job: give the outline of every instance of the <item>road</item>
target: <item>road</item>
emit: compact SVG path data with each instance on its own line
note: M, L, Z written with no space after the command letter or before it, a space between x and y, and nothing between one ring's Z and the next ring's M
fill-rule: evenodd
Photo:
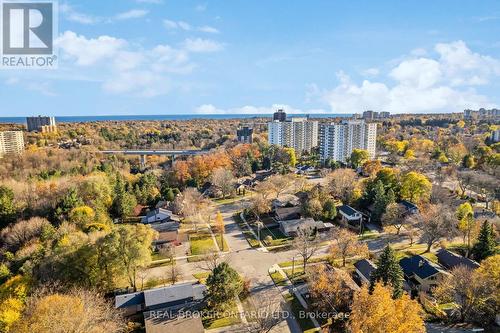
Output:
M268 273L269 268L273 265L292 260L294 256L297 258L297 252L293 250L274 252L266 252L256 249L251 248L232 216L241 210L247 199L235 202L236 203L223 204L216 206L223 216L225 227L225 237L230 249L228 252L222 254L222 260L226 261L244 277L250 280L251 284L251 292L256 298L265 297L276 288ZM397 236L393 234L383 234L375 239L367 240L368 248L373 252L377 252L381 250L389 243L394 246L400 246L409 242L402 236ZM193 274L204 271L203 263L191 263L187 261L185 257L176 259L177 265L181 269L182 276L182 280L189 281L194 280ZM290 318L287 323L283 322L271 332L302 332L296 321ZM149 271L148 277L167 277L169 266L152 268ZM315 256L323 256L328 254L328 244L319 249ZM234 328L236 332L239 328ZM282 300L277 299L278 302Z

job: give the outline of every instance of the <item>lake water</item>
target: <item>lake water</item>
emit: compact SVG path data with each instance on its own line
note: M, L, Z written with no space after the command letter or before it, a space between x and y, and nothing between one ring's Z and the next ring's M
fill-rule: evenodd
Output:
M100 121L132 121L136 120L138 121L171 120L181 120L204 119L240 119L263 118L268 118L272 117L272 114L262 114L258 115L254 114L217 114L213 115L203 114L186 114L182 115L121 115L99 116L66 116L56 117L56 122L63 123L93 122ZM0 123L7 123L26 124L26 117L0 117ZM309 118L324 118L347 117L353 116L349 114L311 114ZM289 117L302 117L307 116L304 114L294 114Z

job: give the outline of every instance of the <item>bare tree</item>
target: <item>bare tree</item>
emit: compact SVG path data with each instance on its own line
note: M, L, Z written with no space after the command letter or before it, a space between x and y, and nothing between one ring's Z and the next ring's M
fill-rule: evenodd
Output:
M140 269L137 272L137 277L141 282L141 290L144 290L144 282L146 278L147 278L149 274L149 270L145 267Z
M357 179L355 171L351 169L337 169L331 173L328 177L328 183L331 192L334 197L338 198L344 202L349 203L353 197L353 195L356 185L356 179Z
M213 250L207 250L203 255L200 260L197 264L196 266L200 269L207 271L212 271L216 267L222 262L222 258L218 252Z
M211 210L210 201L201 194L197 189L193 188L187 188L182 194L182 200L183 204L182 213L184 217L190 221L194 225L195 231L198 231L198 223L209 223L210 212Z
M426 252L429 252L432 246L442 238L446 238L451 239L455 234L455 216L449 209L441 205L429 205L423 209L421 213L415 214L413 215L414 220L421 232L421 240L427 244Z
M473 180L474 176L474 172L472 171L459 171L457 174L457 180L458 186L461 192L459 196L463 198L466 194L466 192L469 188Z
M178 282L182 274L180 269L177 265L175 258L175 251L173 247L169 245L168 250L167 258L169 259L170 264L169 268L167 272L169 281L174 285L177 281Z
M24 220L8 226L2 230L0 234L0 238L7 248L14 252L22 246L27 243L34 238L39 237L42 233L45 228L50 227L49 221L44 218L34 217L28 220Z
M401 205L397 203L391 203L386 207L386 211L382 216L382 224L385 226L391 226L395 228L397 232L396 234L399 235L400 231L403 226L407 221L406 216L406 209Z
M274 195L277 200L280 195L292 192L295 188L295 179L293 175L274 175L269 178L264 182L269 189Z
M234 190L233 186L236 181L235 178L230 170L221 168L215 170L212 174L211 179L212 184L216 187L222 192L223 198L227 196L231 195Z
M300 228L297 230L297 234L293 241L293 247L303 259L303 269L305 273L306 267L308 261L319 249L320 244L317 238L315 233L313 229L307 228Z
M271 211L271 200L264 194L266 193L256 193L256 194L252 196L251 201L249 208L250 211L254 214L258 221L259 219L260 221L260 216Z
M249 320L251 324L247 328L248 331L254 333L268 333L281 322L285 319L282 316L282 307L283 307L280 294L276 292L276 288L272 290L265 292L265 295L253 295L250 299L251 306L253 307L254 312L251 313Z
M368 253L368 248L366 243L360 242L357 235L344 228L334 227L331 232L332 237L334 241L330 248L330 252L334 258L342 258L342 266L345 267L347 257L356 255L359 256L366 256Z

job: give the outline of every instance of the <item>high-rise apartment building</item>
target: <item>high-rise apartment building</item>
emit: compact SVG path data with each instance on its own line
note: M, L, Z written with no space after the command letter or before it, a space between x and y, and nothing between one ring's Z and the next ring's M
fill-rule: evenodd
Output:
M278 109L273 115L273 121L277 121L282 122L286 121L286 112L282 109Z
M42 132L53 132L57 131L55 119L55 117L42 116L38 116L36 117L27 117L27 128L29 132L35 131Z
M290 120L282 121L277 120L268 123L268 143L286 147L294 148L297 153L309 152L314 148L318 146L318 121L312 121L307 118L291 118Z
M238 142L245 143L252 143L253 141L253 129L247 126L244 126L244 127L237 129L237 138Z
M500 142L500 129L499 129L492 131L492 132L490 137L491 141L495 143Z
M24 137L22 131L4 131L0 133L0 159L5 155L9 154L19 154L23 152L24 148Z
M335 161L346 162L354 149L363 149L368 151L372 159L375 158L376 150L377 123L367 123L363 120L347 120L340 123L325 124L321 125L319 134L320 148L320 153L322 160L330 159Z

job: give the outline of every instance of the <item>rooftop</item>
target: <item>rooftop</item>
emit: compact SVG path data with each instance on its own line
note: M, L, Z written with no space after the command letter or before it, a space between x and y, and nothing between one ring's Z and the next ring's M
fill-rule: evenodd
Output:
M437 253L437 257L440 264L449 269L452 269L459 266L464 266L471 269L475 269L480 267L479 263L470 259L444 249L440 249Z
M422 279L426 279L438 273L443 271L440 266L431 262L426 258L419 255L415 255L415 256L404 258L399 261L399 263L404 272L407 277L412 277L410 276L416 275Z
M186 299L193 299L198 300L203 298L203 294L206 289L206 285L194 285L190 283L184 283L182 284L174 285L166 287L147 290L144 291L144 295L145 303L146 307L150 307L167 303L175 302Z
M376 269L376 267L370 260L366 259L361 259L363 260L358 261L354 264L355 268L367 279L370 280L371 273Z

